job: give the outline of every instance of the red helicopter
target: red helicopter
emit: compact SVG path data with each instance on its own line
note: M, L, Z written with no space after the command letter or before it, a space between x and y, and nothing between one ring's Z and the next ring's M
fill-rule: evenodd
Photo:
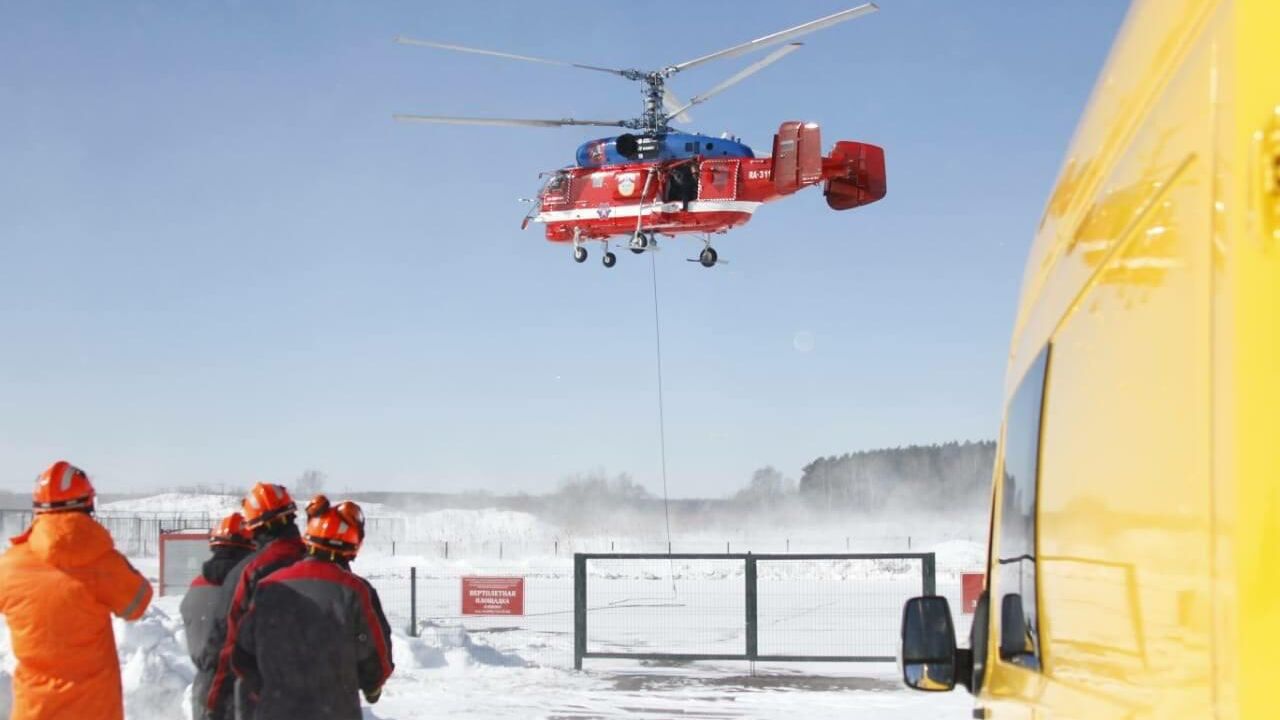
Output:
M621 236L634 254L657 249L657 235L699 234L705 246L695 261L708 268L723 263L711 243L711 237L748 222L759 205L793 194L799 189L822 182L828 206L842 211L875 202L886 195L884 149L864 142L840 141L824 157L818 124L793 121L781 123L769 157L756 157L751 148L729 135L718 137L672 130L670 121L690 122L686 112L803 46L793 39L878 10L875 4L867 3L701 57L655 70L615 69L399 37L399 43L605 72L644 84L644 113L640 118L617 121L455 117L428 115L394 115L400 121L475 125L551 127L580 126L620 127L636 131L590 141L578 147L575 165L549 173L521 227L532 221L545 224L547 240L572 244L574 261L587 260L587 241L604 243L603 266L612 268L618 259L609 249L610 238ZM734 57L776 45L781 47L700 95L683 102L665 86L671 75L711 61Z

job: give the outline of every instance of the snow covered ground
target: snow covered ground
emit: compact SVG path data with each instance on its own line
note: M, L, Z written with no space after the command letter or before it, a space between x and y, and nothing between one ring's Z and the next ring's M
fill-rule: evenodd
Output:
M379 703L365 709L365 719L412 720L441 717L486 719L573 718L856 718L891 720L927 720L968 717L969 701L961 692L945 695L912 693L900 687L893 665L836 668L816 665L758 666L752 675L744 664L723 663L659 666L620 661L598 661L582 672L534 665L514 652L502 652L476 638L459 626L428 628L421 637L411 638L398 629L392 641L396 670ZM188 706L192 668L186 656L177 608L179 598L161 598L139 623L116 625L128 720L171 720L190 717ZM9 718L9 679L14 665L8 654L8 633L0 628L0 720Z
M903 720L969 717L971 702L965 693L923 694L902 688L894 664L801 663L750 665L734 661L686 663L588 659L582 672L573 670L573 569L570 550L501 558L389 553L389 538L372 538L355 567L376 586L393 626L396 671L378 704L365 710L365 719L406 720L441 717L510 720L528 718L869 718ZM588 651L741 652L743 644L743 562L725 559L674 561L592 562L588 567ZM761 652L894 655L901 601L919 592L920 576L914 561L759 562L759 639ZM158 598L139 623L115 625L129 720L187 719L192 667L187 658L177 596ZM442 511L414 514L366 505L368 515L396 522L375 525L409 546L461 537L497 542L528 541L539 548L564 536L532 515L505 511ZM465 575L501 575L525 577L524 617L461 616L460 578ZM938 555L937 589L959 607L959 572L982 568L984 547L968 540L949 540L925 547ZM235 507L234 497L166 495L103 506L110 513L224 512ZM0 720L8 720L12 666L7 630L0 619ZM410 637L410 568L416 573L418 637ZM137 557L134 564L155 581L159 570L155 557ZM968 616L957 615L960 633L967 633Z
M527 618L458 618L456 574L444 593L419 588L433 600L425 604L420 637L409 637L402 617L393 619L395 672L379 704L366 709L365 718L412 720L441 717L507 719L528 718L821 718L828 717L906 720L967 717L970 704L964 693L920 694L901 688L894 664L758 664L754 669L742 662L662 663L589 659L583 672L572 670L572 620L562 611L563 592L544 593L530 577ZM637 648L649 631L694 606L702 635L676 626L676 636L693 643L687 650L708 650L699 640L719 634L725 648L737 648L736 621L698 606L698 598L735 596L714 591L720 583L740 583L732 578L713 578L686 566L676 584L678 594L672 602L670 578L596 577L592 605L639 591L641 602L590 616L596 628L591 649ZM193 669L188 662L176 595L158 599L139 623L115 623L128 720L166 720L190 717L186 707ZM9 674L14 669L5 628L0 624L0 720L7 720ZM372 558L361 565L375 580L414 558ZM155 559L138 559L139 569L154 577L157 567ZM394 604L384 583L381 591L394 618ZM645 594L669 602L643 603ZM503 571L513 575L521 570L514 563ZM465 566L452 568L456 573L477 571ZM442 578L451 574L437 567L433 572ZM889 593L894 596L911 591L906 588Z

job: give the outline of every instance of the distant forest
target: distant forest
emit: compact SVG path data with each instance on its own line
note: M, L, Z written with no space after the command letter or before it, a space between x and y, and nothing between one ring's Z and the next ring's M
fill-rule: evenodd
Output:
M773 518L777 522L790 522L822 515L979 515L987 513L995 449L993 441L966 441L861 451L818 458L803 467L797 481L769 465L755 471L743 487L728 497L671 500L672 521L689 519L690 524L704 524L720 515L728 521L745 516ZM288 484L299 498L321 491L339 492L359 500L383 503L405 509L423 510L494 507L525 511L570 526L602 519L617 522L615 512L648 513L663 512L662 499L624 473L611 475L600 469L564 478L556 490L543 494L498 494L482 491L462 493L359 491L324 487L328 478L320 471L308 470ZM27 494L0 491L0 508L28 508L30 501ZM239 488L183 488L188 491L234 493ZM102 493L102 502L131 496Z
M798 493L806 504L840 510L877 512L890 508L905 510L986 510L989 499L995 451L994 441L967 441L856 452L843 455L819 458L804 467L798 485Z

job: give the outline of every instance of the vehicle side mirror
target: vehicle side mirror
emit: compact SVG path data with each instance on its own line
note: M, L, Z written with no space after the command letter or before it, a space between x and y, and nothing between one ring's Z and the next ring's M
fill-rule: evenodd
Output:
M900 659L904 683L911 688L924 691L950 691L956 686L956 642L952 618L947 600L939 596L924 596L910 599L905 605L902 624Z

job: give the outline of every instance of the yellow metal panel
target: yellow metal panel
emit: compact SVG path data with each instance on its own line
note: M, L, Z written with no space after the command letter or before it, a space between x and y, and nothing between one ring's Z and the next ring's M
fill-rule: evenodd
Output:
M1274 178L1280 149L1272 140L1280 129L1277 107L1280 103L1280 4L1272 0L1237 0L1231 29L1233 42L1225 43L1221 54L1220 99L1216 106L1217 182L1214 229L1213 322L1214 374L1213 405L1215 543L1218 717L1277 717L1275 669L1280 666L1280 574L1277 570L1280 535L1280 248L1274 207L1280 198Z
M1280 0L1147 0L1134 5L1077 131L1028 259L1006 382L1006 401L1044 344L1053 339L1041 453L1038 563L1043 674L994 661L980 703L998 717L1279 718L1272 675L1280 663L1280 399ZM999 633L992 632L989 651L994 659Z
M1125 156L1134 137L1197 38L1217 0L1150 0L1134 3L1094 89L1088 108L1078 127L1029 254L1022 286L1021 301L1006 379L1005 396L1007 400L1017 382L1095 269L1062 264L1063 256L1073 244L1077 227L1095 207L1095 196L1119 157ZM1208 112L1203 103L1195 111ZM1113 216L1111 222L1123 222Z

